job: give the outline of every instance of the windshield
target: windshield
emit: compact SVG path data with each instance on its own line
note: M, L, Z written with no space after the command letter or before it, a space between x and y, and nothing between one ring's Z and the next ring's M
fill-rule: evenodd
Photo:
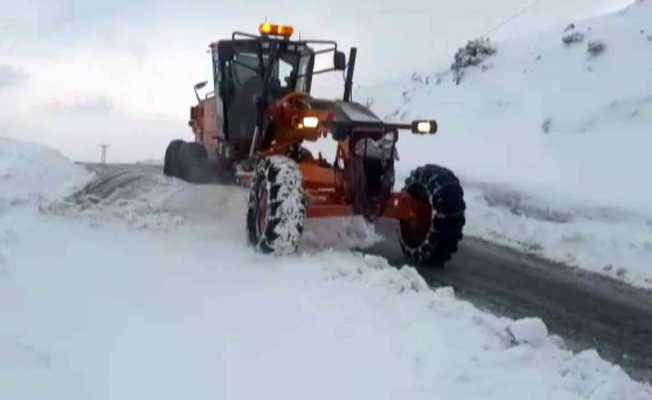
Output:
M232 77L234 82L238 87L242 87L244 83L252 79L256 78L259 61L258 59L258 55L254 53L236 53L234 60L233 76Z
M307 74L310 63L311 57L310 55L305 55L300 58L298 68L298 76L300 77L296 83L296 91L304 92L308 92L309 90Z
M271 75L270 88L273 92L276 91L288 92L297 91L306 92L309 88L307 75L311 57L311 53L307 52L305 49L301 52L296 50L289 50L287 44L283 44L276 62L274 63ZM248 81L257 80L262 79L262 74L263 68L260 68L260 59L257 51L247 47L245 48L236 48L234 54L232 72L232 79L236 91L240 88L244 87ZM265 68L267 68L269 63L269 50L263 52L262 59Z
M225 43L225 50L229 56L224 57L219 74L221 96L223 100L228 134L233 139L246 140L252 136L255 129L258 99L266 92L267 101L273 101L295 91L310 92L310 69L312 57L312 51L306 46L299 46L295 44L281 43L274 61L270 63L271 57L271 50L269 46L249 41ZM269 80L265 83L265 76L269 72Z

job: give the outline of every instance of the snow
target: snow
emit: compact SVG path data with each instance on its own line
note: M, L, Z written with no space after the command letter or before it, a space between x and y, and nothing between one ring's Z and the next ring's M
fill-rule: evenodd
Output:
M535 318L524 318L513 322L507 328L507 332L511 335L514 342L517 343L527 344L538 347L544 344L548 335L548 331L546 325L541 319Z
M433 117L439 120L440 132L434 137L417 137L407 134L398 143L401 160L397 168L399 175L406 177L413 168L426 163L435 163L449 167L461 177L465 187L469 217L465 232L577 267L592 270L638 286L652 288L652 186L649 182L652 116L652 42L647 38L652 32L652 1L642 0L616 13L582 21L570 21L555 29L495 43L498 52L479 65L466 68L463 80L457 86L451 71L413 75L410 79L358 90L357 101L372 101L374 110L392 120L408 120ZM573 32L584 35L584 42L565 45L561 38ZM591 55L588 45L597 42L606 44L602 54ZM564 32L569 22L574 22L575 29Z
M111 188L92 181L80 195L70 196L71 182L84 183L84 170L40 147L3 139L4 147L18 150L0 153L3 166L19 152L31 168L13 168L12 179L25 183L18 189L2 186L3 197L13 205L0 216L0 343L0 397L10 399L120 399L299 398L520 399L524 396L534 399L642 400L652 398L652 387L631 381L621 368L603 361L594 350L575 354L563 348L563 340L548 334L544 323L536 318L515 321L490 315L457 298L451 287L432 290L412 267L393 268L382 258L349 251L305 245L299 255L269 258L246 246L244 223L247 192L233 187L189 185L163 177L149 180L126 178ZM37 179L29 179L35 171L51 171ZM37 200L17 204L26 194ZM94 204L88 198L94 194L101 195ZM47 195L51 191L60 194L56 200ZM121 208L138 212L117 212Z
M0 215L5 207L38 199L55 200L66 194L73 188L86 182L93 176L83 168L73 165L59 152L45 147L0 137Z

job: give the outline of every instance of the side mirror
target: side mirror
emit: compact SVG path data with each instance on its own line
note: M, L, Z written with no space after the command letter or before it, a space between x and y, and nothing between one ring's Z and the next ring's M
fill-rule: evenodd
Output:
M207 81L203 81L194 85L194 92L196 96L198 102L201 102L200 95L199 97L198 90L200 90L206 86L208 82Z
M411 129L413 133L418 134L436 134L438 127L436 120L420 120L418 121L413 121L411 125Z
M344 71L346 68L346 57L344 53L339 51L335 51L333 59L334 69Z

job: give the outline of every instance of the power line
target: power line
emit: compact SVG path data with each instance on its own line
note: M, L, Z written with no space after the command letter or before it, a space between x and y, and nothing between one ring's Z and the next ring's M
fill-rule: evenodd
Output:
M529 4L506 19L499 24L495 26L479 37L485 37L495 32L521 16L540 2L542 0L535 0Z

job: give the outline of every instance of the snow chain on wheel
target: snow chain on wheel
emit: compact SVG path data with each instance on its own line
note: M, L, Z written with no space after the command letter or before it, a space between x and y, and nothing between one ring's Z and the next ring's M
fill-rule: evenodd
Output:
M462 238L463 234L465 203L463 199L463 190L457 177L448 169L435 165L425 165L414 170L406 181L403 190L412 197L429 203L432 209L430 221L400 221L400 242L403 251L410 261L418 265L427 265L435 267L443 267L444 263L457 251L458 243Z
M306 209L304 202L303 177L299 166L295 161L283 156L272 156L260 160L257 164L251 186L247 217L247 228L249 241L255 248L264 253L270 253L278 255L290 254L296 252L300 238L303 232Z

